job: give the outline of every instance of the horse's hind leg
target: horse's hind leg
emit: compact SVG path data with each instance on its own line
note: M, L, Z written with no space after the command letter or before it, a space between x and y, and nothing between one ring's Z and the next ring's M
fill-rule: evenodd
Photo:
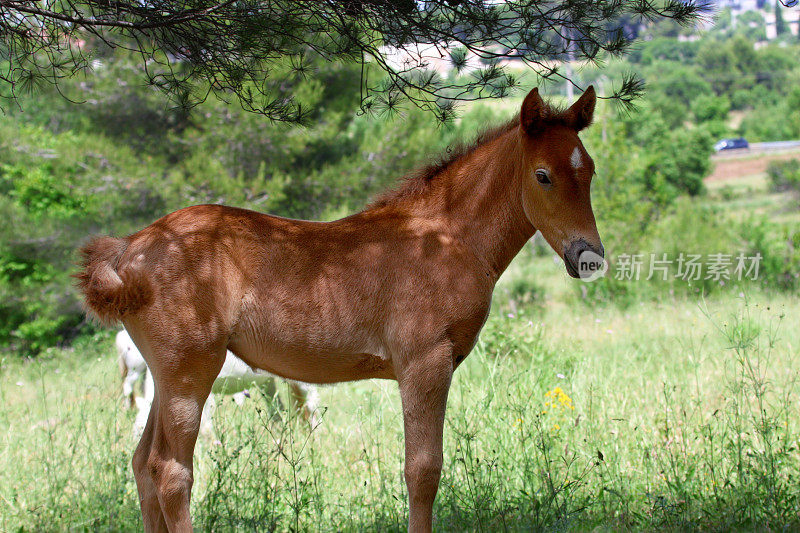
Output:
M134 474L136 480L145 531L151 532L156 531L168 531L160 506L156 487L147 468L147 463L153 440L153 435L157 417L157 406L154 402L150 408L149 415L139 443L134 453L132 462Z
M170 532L179 532L191 531L190 500L193 481L193 453L201 421L202 411L214 381L224 361L224 348L215 352L183 354L156 354L152 359L157 365L159 361L169 361L170 365L162 364L157 368L153 368L156 385L155 399L145 436L150 438L143 474L149 474L150 485L144 484L145 491L140 493L147 530L161 530L164 524ZM163 521L157 522L149 519L157 502ZM150 490L156 494L156 501L152 499ZM137 481L144 475L137 473ZM141 462L134 462L141 468Z

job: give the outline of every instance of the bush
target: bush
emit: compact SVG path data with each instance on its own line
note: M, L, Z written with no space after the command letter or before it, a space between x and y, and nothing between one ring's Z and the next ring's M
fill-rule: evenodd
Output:
M73 271L76 247L92 233L111 233L124 234L161 214L168 203L161 195L156 179L160 177L138 161L128 148L109 141L101 136L66 132L57 134L11 120L0 127L0 159L5 163L0 169L0 217L4 222L0 227L0 348L8 347L22 355L35 355L46 347L68 342L80 332L93 329L85 321L77 294L72 288L69 274Z
M726 290L741 291L754 284L766 290L795 291L800 287L800 228L774 223L763 217L750 217L741 221L733 220L731 214L721 209L705 205L696 200L686 198L678 201L656 222L651 225L646 233L626 233L624 239L612 233L603 233L608 254L609 270L604 278L576 287L586 302L592 305L610 303L625 306L639 300L706 295ZM685 275L688 269L686 261L696 255L702 265L698 279ZM726 274L718 276L708 268L714 263L721 265ZM665 258L669 262L666 274L659 270L658 262ZM680 256L684 256L683 273L679 268ZM634 261L639 263L638 269L633 266Z
M778 192L789 191L800 192L800 160L796 159L792 159L784 161L774 161L769 163L767 170L771 190Z
M714 138L724 137L728 132L728 128L726 122L731 106L730 100L725 96L716 96L712 94L704 94L695 98L690 105L698 124L702 125L710 134Z
M739 128L739 133L751 142L763 142L778 141L797 138L800 134L800 126L791 119L797 112L792 110L785 101L774 105L760 105L745 116Z
M649 41L643 41L638 48L631 51L629 59L632 63L640 63L644 65L648 65L658 61L662 61L666 60L675 62L688 63L694 60L699 46L699 42L685 41L679 41L678 39L670 37L657 37Z
M783 291L796 291L800 286L800 228L793 224L782 225L771 222L765 218L753 217L738 224L736 230L747 254L753 256L757 254L761 257L758 281L764 288Z
M657 139L653 146L654 150L648 153L649 162L645 169L644 179L648 189L661 198L661 203L668 205L681 195L697 196L705 191L703 180L710 170L710 157L712 150L713 140L708 130L698 128L690 130L682 129L675 129L665 136Z

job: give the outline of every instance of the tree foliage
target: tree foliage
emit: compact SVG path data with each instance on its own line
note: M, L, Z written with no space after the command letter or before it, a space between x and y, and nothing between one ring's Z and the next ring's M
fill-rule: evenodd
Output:
M634 37L631 28L642 21L667 18L683 25L697 20L707 7L704 3L678 0L565 0L560 2L469 0L158 0L143 2L131 0L41 0L3 0L0 4L0 52L6 64L0 77L7 82L5 97L12 97L44 80L57 85L61 79L87 69L116 47L138 51L146 78L185 106L204 100L211 92L224 98L235 96L245 109L260 112L277 121L306 122L311 110L292 93L296 81L315 76L317 60L359 64L361 110L394 110L405 101L433 111L443 120L452 116L454 101L504 96L519 82L500 62L514 59L532 68L541 79L570 79L551 60L568 57L593 61L626 52ZM624 78L613 96L629 103L641 88L634 78ZM444 76L430 66L439 60L450 60L461 75ZM481 60L480 68L468 69L468 58L475 56Z

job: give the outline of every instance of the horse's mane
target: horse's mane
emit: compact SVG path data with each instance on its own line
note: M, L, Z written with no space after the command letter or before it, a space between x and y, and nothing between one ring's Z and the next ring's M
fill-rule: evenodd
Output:
M377 196L374 201L369 204L368 209L382 207L403 199L417 195L427 189L436 176L440 174L455 162L471 153L480 146L496 139L519 125L519 117L518 115L507 122L495 127L487 129L481 133L470 143L458 143L449 147L441 154L425 165L413 171L402 178L399 185L384 192Z
M380 194L368 205L367 209L379 208L410 197L416 196L429 188L432 181L455 162L471 153L481 146L496 139L520 125L520 118L518 113L511 119L495 127L484 130L471 143L458 143L450 147L444 152L427 164L408 174L402 179L399 185ZM544 121L550 124L563 122L565 120L564 111L547 104L545 108L541 110Z

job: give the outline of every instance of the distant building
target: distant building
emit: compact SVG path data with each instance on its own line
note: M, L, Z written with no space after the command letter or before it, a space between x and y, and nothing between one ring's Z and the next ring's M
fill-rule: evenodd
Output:
M716 8L722 10L720 9L730 8L733 13L739 13L747 11L763 9L766 3L766 0L718 0L714 1L712 0L711 4L715 4Z
M798 35L800 32L800 10L796 9L791 9L782 7L781 10L782 17L789 31L794 35ZM766 36L768 40L776 38L777 34L775 21L776 19L774 12L764 12L763 15L765 20L766 30Z
M738 16L747 11L759 11L765 20L766 39L771 40L777 36L775 26L775 15L774 11L767 12L764 9L767 4L767 0L709 0L715 10L730 9L732 16L732 21L735 25ZM789 30L793 35L798 35L798 27L800 16L800 10L787 7L780 5L781 12ZM797 5L798 0L782 0L783 4L793 5ZM770 0L769 7L774 8L774 0Z

